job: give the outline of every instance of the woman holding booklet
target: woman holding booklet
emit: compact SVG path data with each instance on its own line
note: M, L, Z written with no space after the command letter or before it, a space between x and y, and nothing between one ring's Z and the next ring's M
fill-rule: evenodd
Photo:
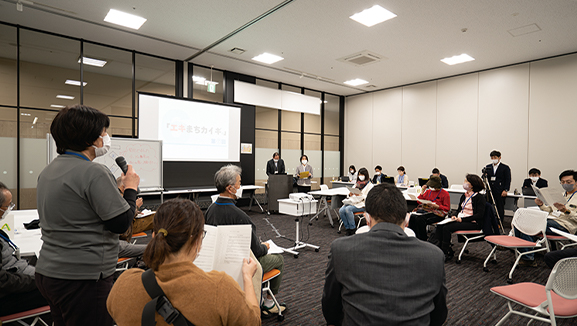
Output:
M418 197L420 205L411 213L409 223L409 228L415 232L415 236L420 240L427 241L427 233L426 229L427 225L437 223L444 219L450 209L450 196L448 192L442 188L442 182L440 176L432 176L422 188L422 192Z
M310 192L311 188L311 180L313 177L313 170L312 166L308 164L308 159L307 155L302 155L300 161L302 162L296 168L295 177L297 178L297 182L298 192L305 193Z
M437 224L436 235L439 240L440 247L445 254L445 262L450 260L454 257L454 252L451 247L451 237L453 232L463 230L479 230L483 227L485 208L485 200L484 196L478 193L485 188L482 180L479 176L472 174L467 174L462 187L467 191L461 196L458 209L456 215Z
M368 170L363 167L358 172L358 178L356 183L353 188L350 189L351 192L347 199L343 200L343 205L339 210L339 215L346 229L346 235L349 236L355 234L356 228L354 218L354 213L359 212L365 212L365 200L368 193L373 187L373 184L370 182Z
M146 249L143 260L154 272L156 281L172 305L176 309L190 322L196 325L261 325L260 310L253 287L252 278L257 269L256 261L244 259L242 270L243 281L245 292L233 278L223 272L213 271L206 273L193 263L200 250L204 236L204 217L198 206L190 200L175 199L167 201L160 206L154 219L154 230L153 237ZM118 326L131 325L140 325L145 305L152 300L142 281L143 270L135 268L125 271L113 286L107 301L108 310ZM157 312L155 318L158 325L168 325Z

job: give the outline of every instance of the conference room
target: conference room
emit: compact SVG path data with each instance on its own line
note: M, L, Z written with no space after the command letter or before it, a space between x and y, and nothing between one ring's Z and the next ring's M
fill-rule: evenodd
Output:
M0 179L10 190L15 210L37 210L37 178L55 156L50 147L50 124L62 108L80 103L105 113L111 121L108 130L113 142L141 145L146 141L163 140L163 150L151 172L143 165L140 172L143 207L156 211L162 202L175 198L193 199L204 212L212 203L211 196L217 194L213 176L223 165L232 164L242 167L242 185L247 187L237 205L250 216L262 241L270 239L283 248L295 245L295 217L269 210L267 163L277 151L289 176L294 176L305 154L312 169L311 192L334 187L335 180L348 175L350 166L367 169L372 180L378 165L387 176L398 176L397 168L402 165L412 186L429 177L436 166L449 181L449 187L462 185L467 174L481 175L493 150L501 151L501 162L511 168L510 205L505 208L503 234L508 234L515 211L536 205L533 197L523 198L521 187L531 168L538 168L551 187L563 191L558 179L560 172L576 168L577 155L566 146L577 114L575 93L577 70L576 1L566 0L553 2L529 1L368 2L326 1L236 1L198 2L161 5L149 0L132 3L52 1L48 3L1 0L0 9ZM298 226L302 240L320 247L318 252L309 248L298 249L298 258L286 253L283 279L278 299L288 305L284 320L263 319L263 324L307 325L326 324L321 304L331 242L347 236L338 232L338 212L331 208L334 227L324 214L308 222L315 214L303 218ZM512 251L497 251L497 264L488 263L489 272L483 272L483 264L492 247L484 241L473 242L459 264L445 263L448 314L444 325L495 324L508 312L506 300L490 292L492 287L507 285L508 273L516 258ZM162 118L151 116L142 102L149 98L159 102L171 101L168 108L200 104L188 122L179 117L184 133L203 132L197 115L206 113L203 122L220 124L226 110L230 116L226 151L219 153L190 148L180 151L153 131ZM536 268L521 266L514 271L514 283L531 282L545 285L551 273L538 252ZM367 27L351 17L376 4L390 12L389 19ZM140 28L126 27L104 20L111 9L145 18ZM274 54L279 61L268 63L255 60L262 53ZM513 316L504 324L513 325L529 321L526 317ZM469 61L456 64L446 60L466 53ZM453 248L458 253L463 243L454 235ZM558 325L570 325L574 320L558 319ZM114 176L120 176L120 170L110 161ZM138 240L146 244L152 234ZM127 164L137 164L134 156ZM415 200L406 201L413 208Z

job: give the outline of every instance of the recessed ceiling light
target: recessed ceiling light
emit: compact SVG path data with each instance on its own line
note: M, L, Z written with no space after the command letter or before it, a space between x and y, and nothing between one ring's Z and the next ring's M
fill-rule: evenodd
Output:
M69 100L73 100L75 98L74 96L62 95L57 95L56 98Z
M466 62L475 60L474 58L464 53L460 55L456 55L452 57L448 57L441 60L443 62L449 65L453 65Z
M372 26L390 19L397 17L397 15L382 7L378 5L372 7L364 10L349 17L350 18L368 27Z
M84 57L78 59L78 63L80 63L82 59L82 61L84 64L93 66L102 67L108 62L104 60L103 60L86 57Z
M365 84L369 83L368 82L368 81L357 78L357 79L350 80L343 82L346 84L352 86L357 86Z
M67 80L66 79L65 84L69 85L80 86L80 81L72 80ZM83 86L86 86L87 84L87 82L82 82Z
M51 104L50 107L57 108L65 108L65 106L63 105Z
M138 30L144 23L148 19L138 16L134 15L113 9L110 10L104 19L104 21L119 25Z
M32 125L36 124L37 120L38 122L38 117L35 117L32 124L34 124Z
M270 64L283 60L284 58L281 57L276 55L270 54L265 52L257 56L252 58L252 60L253 60L265 63Z

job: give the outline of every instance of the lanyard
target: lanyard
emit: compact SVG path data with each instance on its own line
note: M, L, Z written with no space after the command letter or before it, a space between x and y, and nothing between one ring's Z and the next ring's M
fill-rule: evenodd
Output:
M6 241L16 250L18 249L18 248L15 243L12 242L9 238L5 237L1 234L0 233L0 237Z
M235 206L235 204L231 203L222 203L214 202L214 204L221 206L229 206L227 205Z
M463 203L462 208L463 211L465 207L469 200L475 195L477 194L475 193L474 193L468 198L467 199L467 200Z
M432 200L430 201L434 202L439 198L441 191L440 189L439 192L436 197ZM430 191L428 196L427 200L430 200L430 197L432 193L432 191Z
M65 151L65 154L77 156L87 161L91 161L88 158L78 153L67 151Z
M576 192L577 194L577 191L573 193L569 198L566 203L566 205L570 202L572 198L575 194ZM566 194L567 196L567 193Z

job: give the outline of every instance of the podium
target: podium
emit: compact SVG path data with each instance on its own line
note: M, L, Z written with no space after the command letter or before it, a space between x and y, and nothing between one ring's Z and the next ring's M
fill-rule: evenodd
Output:
M268 179L267 186L267 195L268 211L278 211L279 209L278 199L288 198L293 188L293 175L283 175L271 174Z

